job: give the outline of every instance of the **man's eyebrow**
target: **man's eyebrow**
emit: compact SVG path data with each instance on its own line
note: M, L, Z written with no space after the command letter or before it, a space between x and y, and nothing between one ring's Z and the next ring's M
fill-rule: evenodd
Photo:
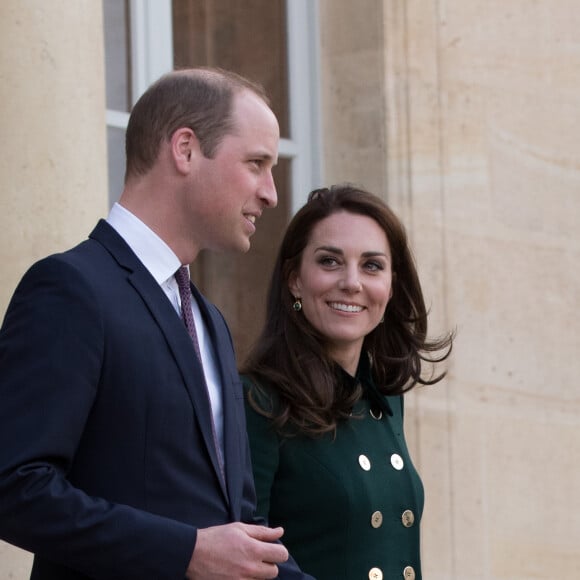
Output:
M273 166L277 166L279 160L278 156L273 156L271 153L263 151L257 151L249 154L248 157L250 159L260 159L269 163Z
M266 159L273 159L274 157L270 151L262 149L257 149L252 152L248 154L252 157L258 157Z

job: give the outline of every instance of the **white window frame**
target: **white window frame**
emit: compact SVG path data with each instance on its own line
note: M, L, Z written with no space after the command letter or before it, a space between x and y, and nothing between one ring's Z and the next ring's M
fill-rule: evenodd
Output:
M323 184L322 150L320 110L320 90L319 11L318 0L287 0L287 28L288 48L290 139L281 139L279 150L280 156L292 158L291 171L291 210L293 215L305 203L309 191Z
M130 0L131 64L132 75L131 84L133 102L129 104L130 108L153 81L173 69L173 50L171 0ZM107 126L122 129L126 129L129 117L129 112L107 109L106 114Z
M309 191L321 185L323 172L322 168L319 87L319 17L318 0L287 0L288 69L290 138L280 139L279 156L291 160L291 201L290 208L293 215L304 203ZM171 0L130 0L132 86L133 104L152 82L173 69L173 48ZM129 117L129 112L107 109L106 114L107 126L126 130Z

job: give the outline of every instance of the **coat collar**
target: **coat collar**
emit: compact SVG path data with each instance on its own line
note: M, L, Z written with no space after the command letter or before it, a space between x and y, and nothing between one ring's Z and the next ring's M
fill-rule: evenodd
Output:
M375 385L372 370L372 365L370 357L366 351L362 351L356 373L354 377L348 373L341 367L339 367L339 375L343 385L349 390L353 390L360 383L363 389L363 398L368 399L371 406L376 407L392 417L393 413L389 403L385 396L381 394Z

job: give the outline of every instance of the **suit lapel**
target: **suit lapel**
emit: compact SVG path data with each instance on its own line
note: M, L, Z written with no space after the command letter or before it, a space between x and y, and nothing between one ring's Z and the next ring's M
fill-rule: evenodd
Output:
M201 428L202 436L225 499L228 499L226 485L222 477L213 436L209 398L206 391L203 370L186 329L164 292L147 270L124 241L111 226L101 220L90 236L104 245L121 266L128 271L128 280L147 306L152 316L162 331L181 373L198 422Z
M215 307L207 302L195 286L191 286L194 296L198 303L215 352L215 359L219 372L222 389L222 396L224 420L224 453L225 471L229 498L231 505L232 514L239 518L240 507L243 471L245 467L241 460L245 453L246 433L244 427L240 424L238 404L241 405L242 388L235 362L231 337L224 320ZM238 396L241 401L235 401Z

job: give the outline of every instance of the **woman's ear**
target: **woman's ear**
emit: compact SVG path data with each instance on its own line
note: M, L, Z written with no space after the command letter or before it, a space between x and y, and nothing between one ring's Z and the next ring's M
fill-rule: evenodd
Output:
M295 298L301 296L301 286L300 281L296 272L292 272L288 279L288 287L291 293Z

